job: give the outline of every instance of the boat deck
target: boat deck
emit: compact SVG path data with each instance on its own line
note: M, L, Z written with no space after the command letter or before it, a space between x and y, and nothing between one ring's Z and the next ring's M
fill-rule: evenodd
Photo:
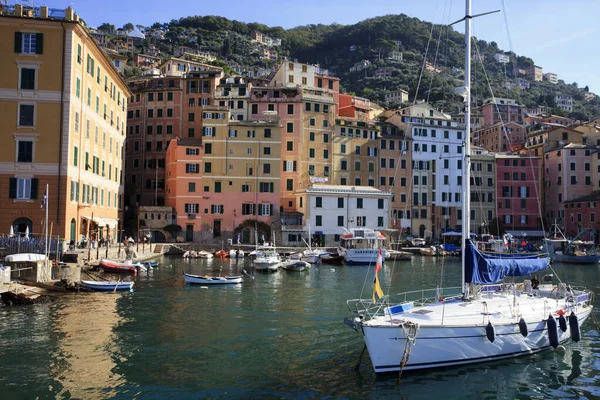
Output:
M396 327L408 321L413 322L423 327L428 326L473 326L473 322L480 318L479 324L483 326L490 322L495 325L514 324L517 318L522 317L526 320L535 320L546 319L549 314L554 314L561 309L567 313L576 304L567 301L566 297L557 298L556 289L534 295L522 292L517 292L507 297L506 292L500 293L486 293L481 295L476 299L465 301L454 299L427 304L423 306L415 306L410 302L386 308L383 315L379 315L363 321L364 326ZM581 302L588 298L587 294L577 292L575 299Z

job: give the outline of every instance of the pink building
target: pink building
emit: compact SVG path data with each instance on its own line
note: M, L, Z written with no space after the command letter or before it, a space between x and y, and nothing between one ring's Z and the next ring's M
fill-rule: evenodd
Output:
M185 233L185 240L189 242L194 241L194 232L200 232L202 221L201 215L202 197L201 151L201 140L187 139L172 139L165 154L166 162L165 173L166 179L165 192L165 203L175 210L177 225L181 226Z
M516 100L501 98L490 98L485 101L481 109L481 112L484 116L483 120L484 126L490 126L499 123L515 122L519 124L523 123L522 105L517 104Z
M560 226L566 226L565 214L564 203L593 193L594 187L592 183L592 152L597 149L593 146L588 146L581 144L571 143L558 147L554 147L545 151L544 159L545 177L545 211L547 219L552 223L555 219Z
M496 159L496 202L497 206L496 215L504 224L505 230L536 229L542 228L539 204L541 193L541 168L542 162L541 158L524 155L497 154Z
M504 124L498 123L480 129L471 133L473 145L487 149L488 151L499 152L504 152L511 151L515 145L519 145L525 143L525 134L526 134L524 126L514 122L509 122Z
M573 238L584 228L595 228L597 225L597 216L600 216L600 194L596 193L580 197L564 202L565 221L564 224L564 232L567 237ZM581 240L586 240L589 238L585 238Z

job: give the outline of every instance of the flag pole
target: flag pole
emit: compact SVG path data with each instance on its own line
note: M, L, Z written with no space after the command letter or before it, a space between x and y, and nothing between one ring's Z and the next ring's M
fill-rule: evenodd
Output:
M46 258L47 260L49 258L48 243L48 198L49 185L47 182L46 186L45 203L45 230L46 234L45 243Z

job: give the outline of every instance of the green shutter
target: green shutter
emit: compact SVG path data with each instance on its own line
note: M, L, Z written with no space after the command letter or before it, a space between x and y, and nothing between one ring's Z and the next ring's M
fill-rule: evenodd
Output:
M37 178L33 178L31 181L31 199L34 200L38 198L38 189L39 181Z
M43 54L43 33L37 33L36 36L36 54Z
M78 164L78 147L75 146L74 149L74 166L77 166Z
M9 198L12 199L16 199L17 185L17 178L10 178L9 187Z
M20 32L15 32L14 37L14 52L17 53L21 53L22 51L22 33ZM15 188L15 195L16 193L16 186Z
M296 170L297 162L295 161L293 161L293 169L294 173Z

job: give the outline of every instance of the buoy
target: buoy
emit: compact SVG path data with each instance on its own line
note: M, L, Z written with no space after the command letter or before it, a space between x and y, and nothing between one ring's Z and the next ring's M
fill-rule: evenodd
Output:
M488 322L488 324L486 327L486 335L489 341L493 343L495 339L495 329L491 322Z
M574 342L578 342L580 339L580 328L578 322L578 318L575 313L572 312L568 319L569 319L569 326L571 334L571 338Z
M556 322L552 315L549 315L548 320L547 318L547 323L549 342L552 347L556 349L556 348L559 344L558 336L558 332Z
M564 346L560 345L554 350L557 352L559 352L564 353L566 349L565 348Z
M520 332L524 338L528 336L528 328L526 323L524 319L522 318L521 318L518 323Z
M559 326L562 332L566 332L567 328L567 323L566 319L562 313L558 318Z

